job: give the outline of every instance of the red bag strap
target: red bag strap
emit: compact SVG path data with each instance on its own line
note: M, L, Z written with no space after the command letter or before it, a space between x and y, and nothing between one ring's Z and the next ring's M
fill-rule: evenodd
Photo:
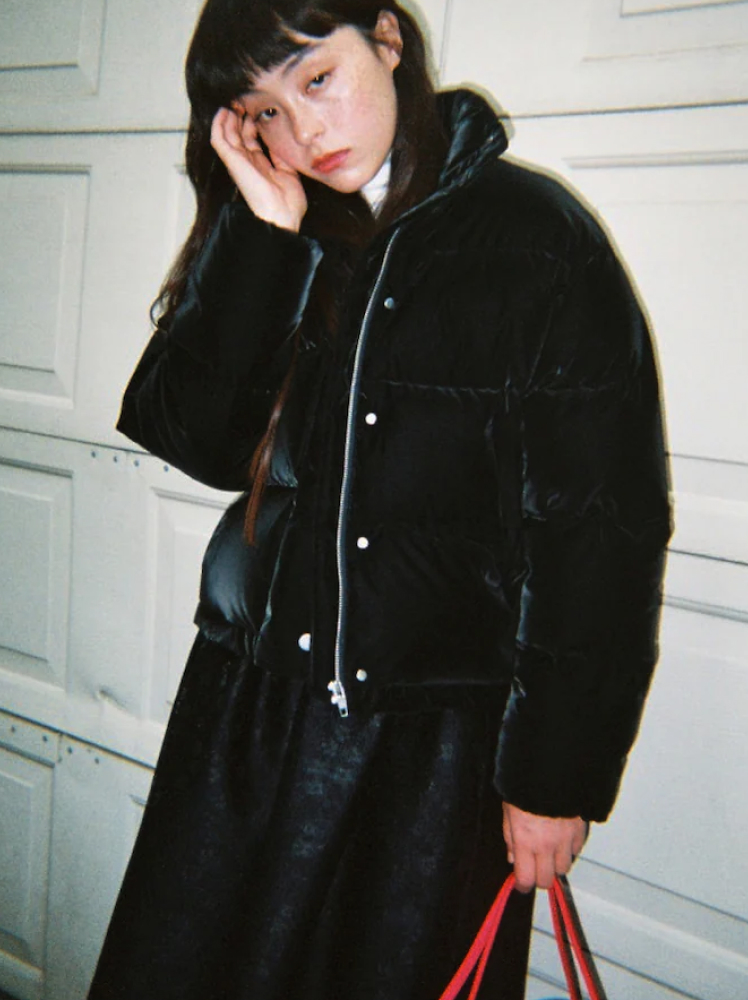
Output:
M571 1000L583 1000L574 960L579 966L591 1000L608 1000L605 991L596 969L595 964L584 934L568 881L563 876L556 878L548 894L555 936ZM455 1000L471 975L475 973L468 1000L476 1000L494 941L509 898L515 886L515 878L513 872L505 880L471 946L457 971L438 1000Z
M571 946L561 910L555 892L548 892L548 897L555 937L561 961L571 1000L582 1000L582 994Z
M585 981L591 1000L607 1000L605 990L600 978L590 949L585 936L569 883L565 876L556 877L549 893L554 895L566 931L570 940L577 963Z
M511 873L499 891L471 946L457 971L441 996L439 1000L455 1000L472 972L477 969L469 1000L475 1000L483 975L489 954L508 900L514 887L514 877Z

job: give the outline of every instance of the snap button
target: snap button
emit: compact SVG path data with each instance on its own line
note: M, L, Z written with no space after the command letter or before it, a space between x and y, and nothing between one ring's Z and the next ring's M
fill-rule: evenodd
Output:
M311 634L307 632L299 636L298 641L298 645L301 650L305 652L309 652L311 648Z
M357 546L359 549L364 550L368 548L370 543L368 538L362 536L357 539Z
M356 674L356 679L360 682L364 682L368 679L368 675L367 671L363 669L359 669Z
M372 426L376 424L378 419L377 414L372 412L366 414L365 421L367 425Z
M396 305L395 299L391 297L387 297L383 302L384 308L391 311L395 309Z

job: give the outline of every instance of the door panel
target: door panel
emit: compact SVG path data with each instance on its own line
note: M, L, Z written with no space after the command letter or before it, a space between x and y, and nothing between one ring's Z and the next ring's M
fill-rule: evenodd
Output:
M44 996L53 1000L74 1000L85 997L121 881L141 819L150 784L151 770L91 746L65 737L61 742L55 777L55 811L52 838L53 865L49 907L52 918L48 931L47 966Z
M3 553L5 578L12 589L12 601L6 600L0 613L0 669L13 671L32 681L64 687L67 667L67 628L69 617L69 589L71 530L71 481L63 470L49 471L0 463L0 549Z
M43 989L47 932L47 909L50 880L50 831L53 813L54 766L57 758L58 736L0 711L0 989L7 990L20 1000L41 1000Z
M29 98L50 98L87 96L96 94L99 85L103 26L107 0L5 0L0 21L0 95Z
M125 451L0 429L0 541L9 580L15 580L13 600L5 602L0 618L0 705L15 714L150 764L155 763L163 728L194 632L192 620L197 603L202 552L231 495L203 487L155 458Z
M745 100L748 96L748 4L743 0L730 0L726 3L635 0L626 4L618 0L529 0L519 3L510 0L451 0L446 32L445 80L450 84L474 80L489 90L514 117L671 106L706 105Z
M193 206L181 164L183 139L175 135L0 137L0 209L5 239L0 250L0 285L4 306L0 321L0 424L50 436L120 445L122 440L114 430L122 389L150 333L148 310L185 230Z

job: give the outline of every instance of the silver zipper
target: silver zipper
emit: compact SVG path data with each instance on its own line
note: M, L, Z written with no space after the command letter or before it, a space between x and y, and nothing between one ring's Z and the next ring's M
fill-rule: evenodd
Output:
M347 518L350 503L351 481L354 447L354 438L364 350L374 306L382 284L391 252L399 231L397 229L391 237L385 251L379 273L366 307L359 334L354 360L349 397L339 511L336 538L336 551L339 595L334 657L335 677L328 685L332 704L337 706L341 718L349 715L347 695L342 680L342 656L347 598L347 575L345 561Z

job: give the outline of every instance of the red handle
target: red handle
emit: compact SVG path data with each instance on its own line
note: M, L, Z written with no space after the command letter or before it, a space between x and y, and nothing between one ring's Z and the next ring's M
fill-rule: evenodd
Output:
M591 1000L607 1000L604 988L597 973L591 953L583 932L570 887L565 877L557 877L548 893L549 902L556 940L571 1000L583 1000L574 960L575 958L583 977ZM510 895L515 886L515 877L511 873L503 884L471 946L457 971L441 996L439 1000L455 1000L473 972L474 977L468 1000L476 1000L494 941Z
M477 969L469 1000L475 1000L482 980L489 954L509 897L514 887L514 875L510 874L503 884L471 946L457 971L443 993L439 1000L455 1000L472 972Z
M585 937L568 881L565 877L556 877L548 895L553 895L561 917L562 922L587 988L591 1000L607 1000L605 990L597 971L591 951ZM557 942L561 951L558 935Z

